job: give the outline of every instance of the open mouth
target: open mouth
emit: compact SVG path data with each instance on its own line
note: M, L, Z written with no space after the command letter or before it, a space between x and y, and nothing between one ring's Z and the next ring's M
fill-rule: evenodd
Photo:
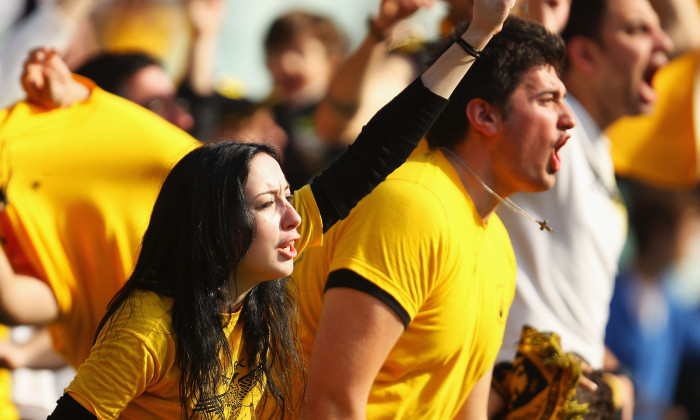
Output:
M657 99L657 95L653 87L653 80L656 73L662 66L658 64L651 63L646 69L643 75L640 88L639 90L641 99L644 103L649 104L654 104Z
M294 241L291 241L286 243L279 247L278 246L278 251L288 258L295 258L297 255L297 251L295 247L294 246Z
M560 152L561 148L566 144L571 136L568 132L556 143L552 156L552 168L556 173L561 169L562 163Z

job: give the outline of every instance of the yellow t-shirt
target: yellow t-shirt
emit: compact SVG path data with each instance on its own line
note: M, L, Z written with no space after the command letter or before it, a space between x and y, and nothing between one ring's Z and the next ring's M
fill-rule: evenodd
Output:
M103 329L87 360L80 366L74 379L65 391L86 408L92 407L99 419L181 419L181 410L179 395L179 383L181 372L176 363L176 346L170 313L172 299L160 296L152 292L140 291L133 294L113 318L113 322ZM250 361L246 359L242 341L242 325L237 323L239 313L234 313L224 331L229 340L235 366L223 378L218 400L192 404L192 411L204 419L218 407L224 410L226 419L251 419L265 387L261 371L250 368ZM298 230L301 236L297 247L301 255L306 246L320 243L322 232L322 222L311 188L307 185L294 193L293 204L302 217L302 223Z
M148 418L179 419L182 411L179 396L179 383L181 372L176 363L176 344L169 311L172 306L172 299L163 297L151 292L139 291L132 296L117 314L112 325L102 331L89 357L79 369L76 376L66 391L73 398L84 406L94 408L98 419L144 419ZM206 419L206 413L222 407L229 419L251 419L251 412L260 398L263 387L259 371L249 369L249 362L241 345L242 326L237 323L239 313L234 313L224 331L231 346L234 365L221 382L230 385L221 389L219 401L207 401L191 406L191 411Z
M9 261L31 271L50 285L57 299L61 318L50 329L55 348L75 368L88 356L98 324L105 312L107 303L123 284L130 273L156 197L165 175L178 160L198 144L191 136L152 113L126 100L110 94L81 79L93 89L90 99L70 107L47 111L24 102L0 111L0 185L9 203L1 214L0 237L11 237L16 246L7 250Z
M307 251L297 264L293 275L299 288L300 333L305 352L309 356L320 315L325 284L329 271L349 269L378 286L393 297L408 314L410 321L381 368L371 388L367 409L367 419L419 418L424 419L451 419L457 414L475 383L491 368L500 347L509 307L514 295L516 267L515 260L507 232L495 214L484 224L454 169L439 151L412 158L393 173L357 206L345 220L341 221L324 236L324 246Z
M19 415L13 402L12 397L12 376L11 371L4 369L0 369L0 419L7 420L19 420ZM4 325L0 325L0 339L5 341L9 340L9 328Z
M658 101L651 114L631 117L624 117L615 122L607 131L611 144L611 153L617 174L661 187L670 188L691 188L697 185L700 178L700 147L696 133L697 111L695 101L698 90L697 82L700 52L694 51L678 57L659 70L654 79L654 87L658 94Z

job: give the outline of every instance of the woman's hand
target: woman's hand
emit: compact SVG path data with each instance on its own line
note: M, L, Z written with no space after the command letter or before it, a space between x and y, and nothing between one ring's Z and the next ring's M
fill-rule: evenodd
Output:
M467 32L490 39L490 37L494 35L500 31L504 22L517 0L474 0L473 15L473 19Z

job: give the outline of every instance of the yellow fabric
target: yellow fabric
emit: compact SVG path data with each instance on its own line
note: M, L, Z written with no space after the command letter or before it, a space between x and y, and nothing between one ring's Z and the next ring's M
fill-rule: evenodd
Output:
M91 407L99 419L181 419L181 410L179 396L179 383L181 372L176 363L176 345L169 312L173 301L151 292L136 292L117 315L111 328L102 332L89 357L79 369L75 378L65 391L85 407ZM205 413L213 414L217 408L225 410L224 418L239 419L249 419L264 387L260 370L251 369L242 345L242 326L237 323L239 313L234 313L224 331L231 345L234 364L221 381L228 386L221 387L219 401L206 401L189 408L202 418L207 418Z
M492 366L501 343L509 307L514 295L516 265L507 233L495 213L484 225L454 169L439 151L415 157L394 172L356 207L347 218L336 225L324 237L324 247L310 249L297 264L293 275L299 288L300 334L305 351L309 356L320 315L325 284L329 271L350 269L390 294L407 312L411 320L381 368L371 388L367 409L367 419L411 418L430 419L454 419L474 385Z
M0 182L10 202L0 216L3 220L0 234L16 241L17 246L7 250L10 261L21 266L25 257L34 273L49 284L57 298L61 319L50 327L55 348L75 368L88 356L99 321L105 312L107 303L124 282L130 273L159 188L169 169L187 152L198 144L192 137L143 108L92 86L92 94L89 100L67 108L45 111L23 102L0 112Z
M178 2L174 2L158 0L141 0L126 2L112 2L97 8L93 16L99 43L103 50L114 52L125 52L140 51L145 52L161 60L172 77L177 81L182 80L187 71L192 35L191 27L185 6Z
M620 175L629 177L661 187L682 188L695 187L698 182L698 145L693 118L695 104L693 99L698 69L699 52L691 52L674 59L657 73L654 80L654 85L658 95L658 102L653 112L648 115L622 118L612 125L607 132L612 144L612 155L616 171Z
M12 397L12 383L11 372L6 369L0 369L0 419L7 420L19 420L19 415L13 402ZM9 341L9 328L4 325L0 325L0 340L5 341Z
M74 379L66 390L79 403L97 415L98 419L181 419L179 384L181 370L176 366L174 333L169 312L172 306L172 300L153 293L140 291L135 293L115 316L113 322L103 329L87 360L80 366ZM242 338L242 324L237 323L239 313L234 313L224 331L229 341L236 366L223 377L218 400L205 402L191 408L203 418L218 408L225 411L224 419L246 419L255 418L254 413L264 387L264 381L259 370L250 370L250 362L246 360ZM307 245L319 244L322 233L322 221L311 190L308 185L294 193L293 204L301 216L303 222L299 229L300 238L297 248L301 255Z
M564 353L561 349L560 338L557 334L540 332L530 326L524 326L514 362L500 364L494 369L493 386L506 401L506 413L501 417L506 420L526 419L539 420L581 420L583 414L588 413L588 404L579 404L576 398L576 389L582 375L581 365L573 353Z

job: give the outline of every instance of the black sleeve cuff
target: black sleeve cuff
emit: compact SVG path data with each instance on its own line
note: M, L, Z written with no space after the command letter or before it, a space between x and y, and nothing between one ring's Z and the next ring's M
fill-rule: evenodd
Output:
M68 394L64 394L58 399L57 406L52 413L47 418L47 420L95 420L98 418L76 401Z
M394 297L373 283L363 277L352 271L347 269L335 270L329 274L325 289L326 290L337 287L342 287L349 288L364 292L376 298L384 303L392 309L399 317L406 328L410 322L410 317L408 313L398 302Z

